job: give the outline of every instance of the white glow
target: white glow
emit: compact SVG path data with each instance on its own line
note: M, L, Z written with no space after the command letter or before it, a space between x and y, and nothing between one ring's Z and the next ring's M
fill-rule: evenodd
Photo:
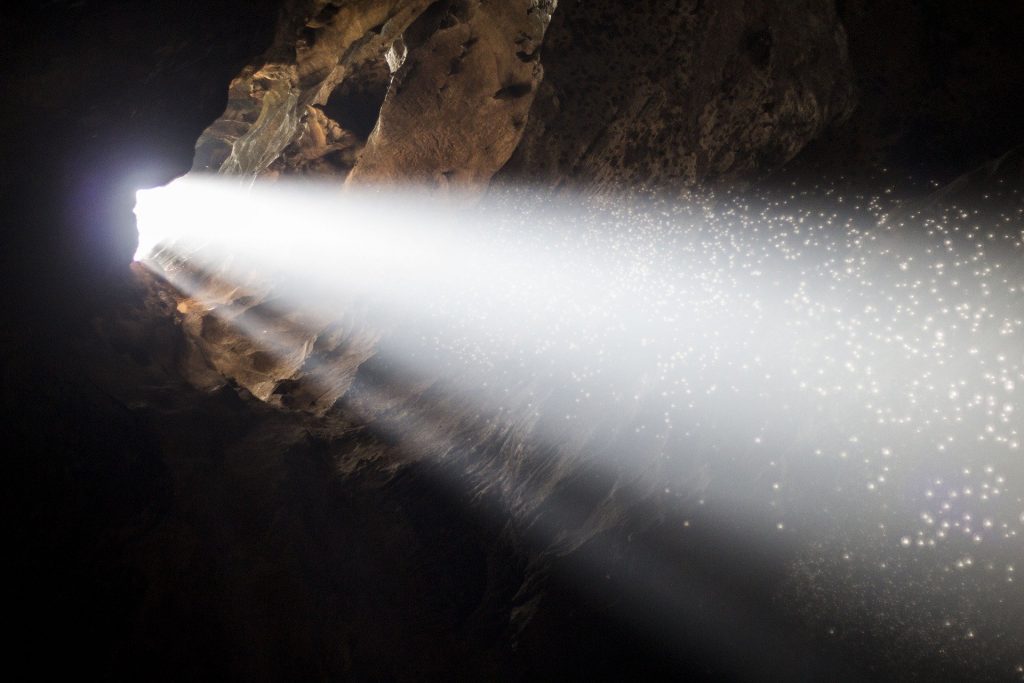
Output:
M773 197L730 197L695 203L608 199L551 199L525 192L495 195L478 204L445 205L422 195L398 192L355 193L283 184L248 188L213 179L190 179L139 194L140 247L137 255L194 298L279 356L291 354L305 329L310 340L338 318L358 348L361 339L397 373L443 382L464 399L429 432L430 411L419 405L394 415L369 415L398 439L415 432L423 450L442 455L458 446L460 428L513 432L524 442L555 444L558 450L533 449L532 457L577 457L673 500L707 500L748 512L753 537L806 539L811 564L860 562L891 577L920 571L930 591L960 591L972 567L1023 556L1020 388L1024 379L1024 244L1021 231L993 232L952 208L942 220L928 218L911 236L878 224L878 200L821 203ZM231 302L249 292L270 295L293 327L271 334L234 312ZM346 393L351 380L298 355L293 370L328 396L343 395L353 411L376 402ZM527 512L544 491L518 491L514 509ZM571 543L570 531L552 530L562 543Z
M887 433L907 451L945 452L968 440L977 454L1012 451L1020 439L1015 388L1020 379L1021 296L1016 279L999 279L1000 261L992 255L980 271L975 247L963 257L949 256L952 242L943 230L938 239L946 256L930 266L915 247L898 244L866 225L829 226L840 218L820 213L817 227L795 208L754 210L733 206L718 216L701 206L543 200L527 195L452 208L419 195L396 192L355 195L332 189L282 185L247 187L209 179L186 178L162 189L138 192L139 259L154 258L172 272L187 264L241 289L269 288L292 309L316 310L322 318L344 314L356 300L373 308L363 322L384 327L414 318L435 321L435 343L482 370L513 355L556 362L583 385L607 380L608 396L662 395L666 425L703 404L727 403L777 419L777 411L809 410L816 420L841 418L844 426L834 438L863 452L882 453L870 482L874 488L889 482L881 460L895 457ZM1020 239L1006 245L1009 265L1020 258ZM751 426L749 443L761 444L763 427Z

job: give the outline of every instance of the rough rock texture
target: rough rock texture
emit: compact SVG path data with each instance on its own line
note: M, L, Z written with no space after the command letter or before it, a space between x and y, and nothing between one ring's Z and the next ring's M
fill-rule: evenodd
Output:
M707 178L726 178L773 169L791 158L828 125L849 113L853 100L843 32L831 2L762 4L746 2L618 5L562 3L542 49L555 4L536 0L361 3L320 1L288 4L273 47L232 82L228 111L204 133L198 144L195 169L245 175L326 171L347 175L347 185L398 183L465 190L485 187L520 145L504 175L557 186L567 180L584 187L691 184ZM361 363L373 357L379 332L351 332L361 326L352 320L288 321L263 305L265 294L230 285L223 288L207 276L209 288L182 302L196 346L215 368L259 397L322 413L343 397ZM292 340L284 352L254 347L243 332L258 318ZM347 124L371 133L347 130L327 114L365 108ZM543 83L542 61L552 65ZM545 93L530 109L539 86Z
M437 3L416 22L404 39L405 56L381 109L379 120L349 179L349 183L418 182L441 187L471 188L485 186L490 177L504 165L518 144L543 73L540 63L540 47L555 4L549 0L518 0L501 2L474 0L462 0L450 3Z
M740 177L783 165L830 125L849 115L855 102L844 31L831 0L811 0L803 2L741 0L621 3L612 1L582 2L570 0L561 2L548 33L543 53L546 76L523 140L507 171L511 175L543 184L568 182L577 186L691 185L708 179Z
M365 315L365 303L350 301L346 309L327 314L323 312L283 310L273 303L274 281L245 282L227 281L213 274L195 272L188 295L167 286L166 296L174 300L174 314L186 336L187 350L178 360L180 372L196 386L209 390L221 388L228 381L234 382L257 398L285 408L322 416L348 391L360 366L373 356L382 331L369 323ZM179 265L164 261L167 266Z
M631 185L690 186L707 179L743 178L782 166L831 125L849 116L855 101L844 31L831 0L796 3L777 2L589 3L536 1L447 0L431 3L301 3L290 6L272 50L235 80L228 112L200 140L195 168L245 174L308 171L348 176L348 183L417 183L433 187L482 188L518 149L504 175L556 186L570 178L576 186ZM366 111L352 128L373 126L368 139L323 112L338 89L347 106ZM382 83L384 62L394 74L389 83Z
M225 107L226 84L274 38L277 0L160 0L150 3L98 2L10 3L3 8L6 68L4 97L0 98L0 143L6 161L0 175L0 195L5 206L0 261L5 277L24 281L22 288L2 287L0 296L11 295L9 304L48 315L55 309L79 315L98 302L92 296L110 285L104 296L115 295L134 251L137 232L131 212L137 188L160 185L189 169L197 136Z
M280 172L349 175L350 182L420 182L430 186L482 187L509 158L519 141L540 79L539 49L554 6L549 0L498 2L478 0L394 0L390 2L306 0L287 4L273 47L231 83L228 111L199 138L194 170L249 176Z

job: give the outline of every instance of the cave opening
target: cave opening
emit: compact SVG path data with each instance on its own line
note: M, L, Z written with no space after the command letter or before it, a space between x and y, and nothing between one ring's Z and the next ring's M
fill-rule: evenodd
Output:
M332 91L322 108L326 115L365 142L376 125L383 104L391 82L391 71L387 61L382 54L378 59L370 60L353 73L347 76L343 82Z

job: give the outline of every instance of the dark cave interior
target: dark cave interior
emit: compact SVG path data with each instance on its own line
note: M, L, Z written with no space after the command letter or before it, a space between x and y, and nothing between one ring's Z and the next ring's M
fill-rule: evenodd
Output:
M231 142L256 121L260 65L287 62L302 118L288 144L259 174L331 177L337 186L414 181L432 189L517 184L601 194L641 186L678 197L701 191L787 191L826 182L846 193L885 193L906 208L1000 192L1020 206L1024 179L1024 124L1017 101L1024 74L1024 4L1011 0L975 4L942 0L870 0L634 2L615 0L536 2L361 0L56 1L4 8L9 94L3 98L3 324L1 334L5 450L13 467L5 478L13 576L6 583L13 663L37 679L66 673L107 679L392 680L1021 680L1024 597L1004 587L1006 617L991 659L926 639L904 643L860 613L846 614L844 638L833 638L801 611L786 609L793 551L784 540L765 545L752 539L746 509L640 492L612 516L597 504L631 492L628 474L586 465L519 472L545 491L526 522L512 520L514 479L487 488L454 486L502 465L507 444L461 416L476 409L440 386L414 393L472 447L439 460L407 457L408 443L365 415L356 398L341 398L317 414L262 400L210 358L211 337L191 333L179 293L131 260L136 247L135 193L183 176L217 142ZM352 395L414 391L382 355L366 354L352 380ZM538 537L536 529L564 525L567 551ZM274 395L300 394L294 379L283 379ZM324 358L349 358L332 346ZM1021 222L1003 228L1020 238Z

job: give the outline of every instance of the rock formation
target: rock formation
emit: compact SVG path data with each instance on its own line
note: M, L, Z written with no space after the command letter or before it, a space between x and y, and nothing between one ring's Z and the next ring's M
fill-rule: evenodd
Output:
M830 1L802 3L737 1L657 3L575 2L562 2L550 28L544 51L545 81L523 140L508 171L539 182L585 186L679 186L764 172L785 164L831 125L848 117L855 103L845 32Z
M538 52L555 4L530 0L500 3L469 0L422 2L299 2L288 9L273 48L232 82L229 109L199 140L195 169L242 175L310 170L348 176L350 183L423 181L431 186L475 187L485 183L504 164L517 146L542 74ZM364 109L363 121L334 121L330 112L346 118L352 109Z

